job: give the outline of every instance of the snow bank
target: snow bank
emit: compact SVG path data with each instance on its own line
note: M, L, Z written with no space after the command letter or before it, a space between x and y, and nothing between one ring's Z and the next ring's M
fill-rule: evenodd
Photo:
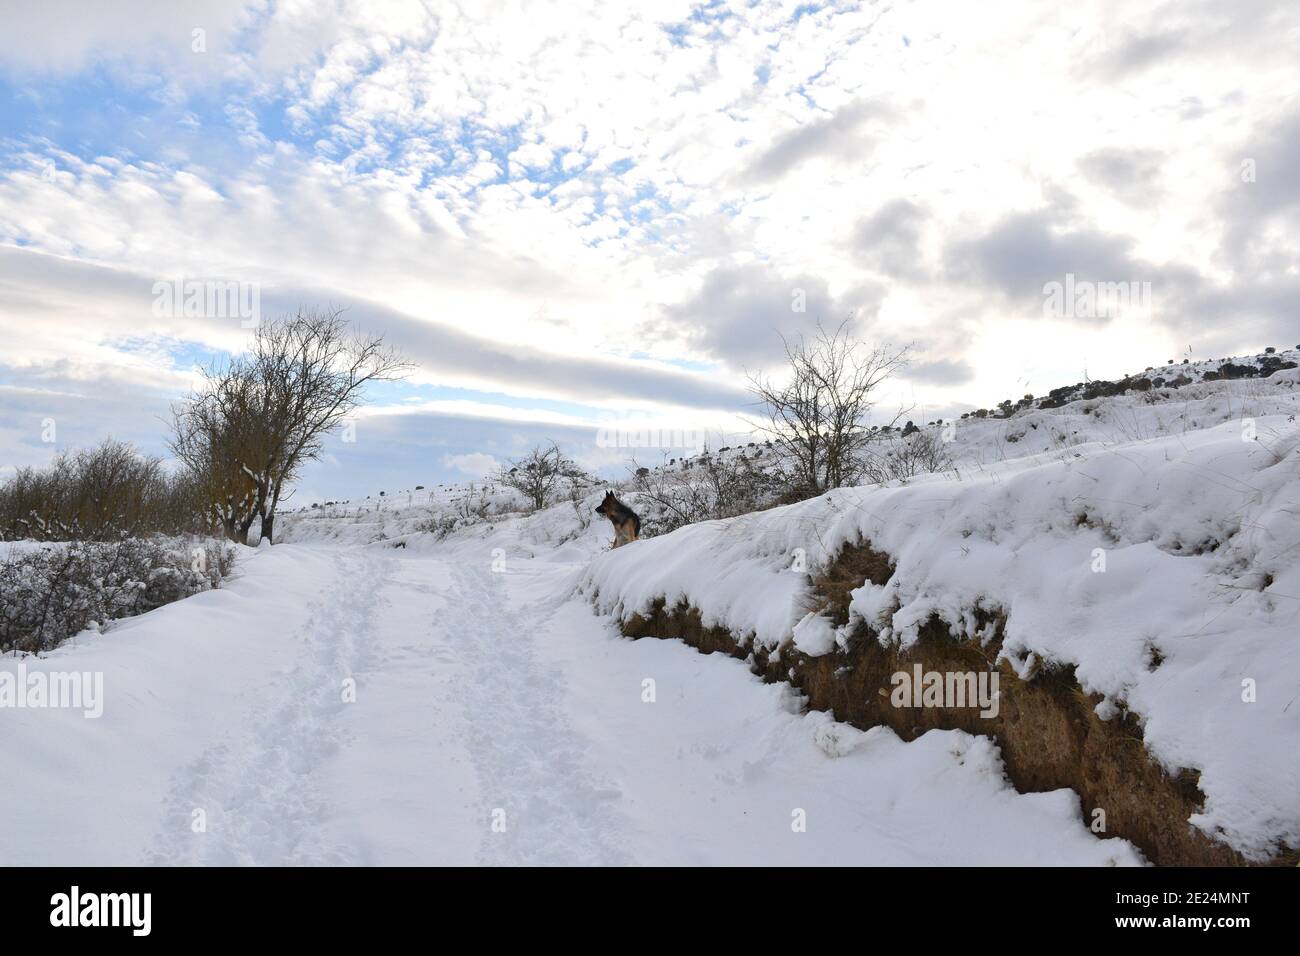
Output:
M189 813L202 803L168 800L173 771L191 764L236 723L260 688L286 671L301 651L301 637L293 630L309 617L307 609L319 591L341 586L329 555L274 548L243 553L228 587L207 591L139 616L119 621L102 634L86 632L42 657L0 657L0 672L55 675L71 672L102 675L103 715L89 720L79 708L1 709L0 778L5 779L4 827L0 829L0 860L9 865L119 865L144 863L160 822L189 837Z
M1300 714L1295 676L1300 672L1300 433L1290 381L1249 383L1266 416L1202 427L1236 393L1216 382L1184 401L1157 409L1100 399L1086 415L1099 422L1133 410L1133 427L1164 435L1106 445L1091 441L890 486L842 489L810 501L726 521L696 525L595 558L580 586L601 609L626 619L660 599L697 607L706 626L722 626L772 648L796 639L804 653L828 653L842 636L808 620L809 577L849 542L868 540L898 563L887 585L866 584L853 595L851 612L889 638L908 644L935 614L959 637L976 637L975 608L1000 609L1008 616L1001 656L1026 677L1040 661L1075 665L1082 689L1106 697L1099 714L1124 706L1143 719L1146 747L1168 769L1199 768L1206 805L1191 822L1252 858L1266 857L1279 841L1300 846Z

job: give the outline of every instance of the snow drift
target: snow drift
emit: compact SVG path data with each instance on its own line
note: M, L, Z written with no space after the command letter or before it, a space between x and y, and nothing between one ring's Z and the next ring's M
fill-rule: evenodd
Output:
M1096 712L1104 720L1129 712L1141 722L1146 750L1172 774L1185 767L1199 771L1205 806L1189 822L1252 860L1265 860L1282 846L1300 847L1300 641L1300 428L1295 423L1295 370L1255 383L1245 397L1270 414L1243 418L1243 393L1226 383L1200 384L1182 401L1159 406L1116 399L1029 414L996 427L1031 432L1030 424L1110 420L1127 411L1133 429L1160 436L1106 443L1075 435L1080 441L1019 458L974 465L969 453L955 471L877 487L844 488L802 503L725 521L698 524L600 556L590 565L581 585L601 609L628 620L657 606L693 608L705 627L725 628L755 649L818 656L842 650L854 627L867 626L881 642L907 648L930 619L942 621L953 638L986 640L988 614L1006 615L997 658L1027 680L1041 667L1071 665L1083 691L1102 697ZM828 566L845 545L865 542L890 556L896 570L884 585L865 582L852 593L850 623L834 627L812 604L811 575Z

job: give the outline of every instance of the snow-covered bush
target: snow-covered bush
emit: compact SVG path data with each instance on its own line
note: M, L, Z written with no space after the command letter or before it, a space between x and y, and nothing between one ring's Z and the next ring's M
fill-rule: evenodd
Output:
M772 460L705 452L683 469L663 467L651 469L635 467L627 486L635 495L634 501L642 519L642 537L653 537L699 521L731 517L771 507L790 483L784 471Z
M953 461L937 430L916 429L904 437L886 439L868 446L863 457L863 484L885 483L891 480L912 478L918 475L945 471L953 467Z
M210 539L159 538L101 542L75 541L11 553L9 560L0 563L0 652L15 651L40 652L54 647L88 627L144 612L213 587L229 572L234 556L233 546Z

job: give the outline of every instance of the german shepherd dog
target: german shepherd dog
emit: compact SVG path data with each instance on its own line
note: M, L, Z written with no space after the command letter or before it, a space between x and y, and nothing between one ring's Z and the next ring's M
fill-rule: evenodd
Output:
M607 518L613 525L615 534L613 548L617 548L639 538L640 520L638 515L616 498L612 491L607 492L602 504L595 509L595 513Z

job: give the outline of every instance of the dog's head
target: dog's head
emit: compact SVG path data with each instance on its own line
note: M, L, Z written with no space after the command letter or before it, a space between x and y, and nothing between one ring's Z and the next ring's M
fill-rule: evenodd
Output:
M611 519L618 504L618 502L612 491L607 491L606 495L601 504L595 509L595 513Z

